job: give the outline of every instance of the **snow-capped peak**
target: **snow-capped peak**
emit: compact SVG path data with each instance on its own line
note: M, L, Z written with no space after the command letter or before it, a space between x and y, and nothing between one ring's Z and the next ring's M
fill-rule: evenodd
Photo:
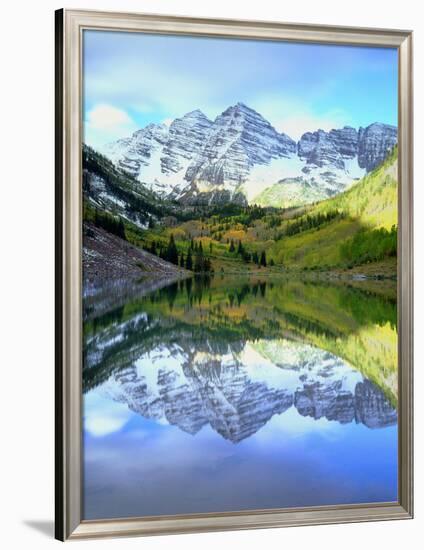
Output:
M358 130L348 125L328 132L321 129L305 133L297 143L284 133L280 133L259 113L241 101L225 109L213 122L198 108L172 121L169 125L152 123L134 133L107 146L101 152L140 181L164 196L170 196L187 202L232 200L243 203L254 200L262 191L277 184L288 186L286 190L298 201L305 202L325 198L341 191L381 163L397 142L397 127L376 122Z

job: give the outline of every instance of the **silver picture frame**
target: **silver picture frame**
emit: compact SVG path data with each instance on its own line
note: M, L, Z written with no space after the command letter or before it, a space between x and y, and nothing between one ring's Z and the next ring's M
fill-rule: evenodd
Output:
M143 14L72 10L58 10L55 15L56 29L56 336L56 503L55 508L56 538L60 540L181 533L404 519L413 518L413 208L412 31L277 23L260 21L209 19ZM399 63L398 71L399 211L398 261L399 455L399 502L247 511L242 512L151 517L134 517L126 519L83 520L81 512L82 480L81 452L82 448L82 388L81 383L82 361L82 258L82 175L81 160L82 114L82 34L86 29L183 35L375 46L397 48Z

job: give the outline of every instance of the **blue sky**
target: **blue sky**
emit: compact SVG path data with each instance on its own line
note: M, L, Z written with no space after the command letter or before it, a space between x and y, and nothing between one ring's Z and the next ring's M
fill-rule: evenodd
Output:
M299 44L265 41L182 37L99 31L84 31L84 102L85 140L95 147L127 135L151 122L169 122L198 107L212 120L229 106L241 101L260 112L278 129L297 139L306 131L321 128L325 130L346 125L357 127L364 126L376 121L397 125L397 53L395 49L309 44Z

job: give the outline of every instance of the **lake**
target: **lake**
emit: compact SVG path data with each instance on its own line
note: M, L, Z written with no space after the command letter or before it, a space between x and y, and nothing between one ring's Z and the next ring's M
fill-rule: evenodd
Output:
M194 278L171 283L158 280L130 285L117 285L100 293L87 292L84 301L83 425L84 519L165 515L396 501L398 488L397 437L397 317L395 297L374 287L366 292L360 284L324 283L268 277L216 276L210 279Z

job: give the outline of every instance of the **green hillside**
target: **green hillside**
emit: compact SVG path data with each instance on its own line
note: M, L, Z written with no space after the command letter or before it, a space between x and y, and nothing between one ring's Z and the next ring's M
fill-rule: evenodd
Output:
M85 179L84 184L85 203L84 216L86 220L106 228L101 212L114 216L114 220L106 219L106 225L116 226L115 233L135 245L189 270L193 269L197 256L199 269L217 272L266 272L349 270L359 268L374 277L396 276L397 224L397 148L393 151L383 164L344 192L329 199L300 207L274 208L257 205L243 206L232 204L196 207L180 205L175 202L162 200L128 175L114 168L111 163L87 148L84 152Z
M397 226L397 195L398 191L397 178L397 162L398 156L396 148L390 156L376 169L346 191L318 204L312 209L312 213L320 212L337 209L344 212L364 225L370 228L382 228L390 230L393 225Z
M315 188L307 182L298 177L292 180L285 180L284 183L277 183L267 188L254 198L253 202L261 206L269 206L277 208L287 208L296 205L302 205L311 203L322 199L322 192Z
M295 218L284 222L285 236L270 247L269 254L275 258L275 262L291 268L309 269L317 267L325 268L346 267L380 261L385 261L394 266L392 259L396 257L397 230L397 152L396 149L383 164L345 192L334 197L311 206ZM339 213L326 223L314 223L330 213Z

